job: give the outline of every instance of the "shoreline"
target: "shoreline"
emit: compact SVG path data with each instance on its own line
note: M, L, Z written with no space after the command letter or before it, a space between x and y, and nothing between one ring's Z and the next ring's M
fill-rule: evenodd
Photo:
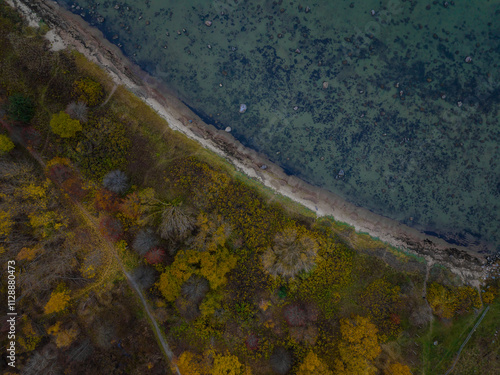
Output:
M317 216L329 216L336 220L354 227L357 232L363 232L403 251L425 258L428 264L439 263L448 268L461 277L463 281L478 281L483 278L486 255L478 252L494 252L484 244L465 246L452 245L440 238L428 235L396 221L382 216L348 202L335 194L309 184L295 176L288 176L281 167L270 162L265 156L245 147L230 134L205 123L195 114L164 85L128 60L117 46L108 41L97 28L91 27L80 17L64 9L52 1L40 0L34 2L19 0L11 0L7 2L23 13L33 24L33 13L41 17L54 32L46 36L51 42L54 50L61 49L62 43L75 49L108 73L116 84L123 85L154 110L166 121L171 129L182 133L231 163L238 171L315 212ZM265 170L260 167L267 166Z

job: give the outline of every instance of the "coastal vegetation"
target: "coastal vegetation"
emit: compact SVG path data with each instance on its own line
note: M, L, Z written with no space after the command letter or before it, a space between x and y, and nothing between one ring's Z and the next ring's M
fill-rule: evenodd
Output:
M411 373L444 374L482 308L491 306L484 323L493 328L500 311L498 296L499 278L489 278L479 289L464 284L445 268L432 267L426 279L426 264L327 218L320 218L235 171L227 162L171 129L156 113L121 86L112 91L114 84L104 72L74 51L51 52L40 30L27 27L15 12L2 3L0 7L0 97L1 103L0 168L0 260L4 268L8 260L16 259L18 330L17 369L25 374L50 373L130 373L157 374L179 370L181 374L407 374ZM485 330L476 334L477 347L466 347L456 368L469 369L474 358L490 358L479 362L484 375L498 364L499 343ZM171 361L163 356L147 317L124 276L125 272L143 289L153 316L174 353ZM7 300L7 279L1 278L1 295Z

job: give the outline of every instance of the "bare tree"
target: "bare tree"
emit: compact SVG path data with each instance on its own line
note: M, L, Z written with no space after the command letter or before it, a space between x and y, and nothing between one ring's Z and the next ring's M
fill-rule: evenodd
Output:
M293 362L292 355L288 350L283 347L276 347L273 352L269 359L272 369L279 374L284 374L288 373L292 366Z
M142 288L144 289L148 289L154 284L156 276L155 274L155 270L151 267L142 266L137 268L132 272L132 277L135 282Z
M201 276L193 274L182 286L181 291L182 295L189 300L197 304L202 301L206 294L209 290L209 284L208 280Z
M182 239L194 228L194 219L180 206L169 205L164 208L161 213L161 221L158 228L158 232L162 238L171 240Z
M122 194L127 191L129 187L129 183L127 175L123 172L119 170L114 170L105 175L103 179L103 186L109 190L117 194Z
M24 375L36 375L40 374L53 375L60 373L60 368L58 368L57 359L57 350L54 344L49 343L40 350L34 351L33 354L22 369L21 374Z
M281 275L287 278L292 278L302 271L309 272L314 266L318 248L318 244L311 235L303 233L299 233L296 228L288 228L275 235L274 244L265 251L262 257L263 266L267 272L274 276Z
M88 108L87 104L81 101L77 101L79 102L72 102L68 105L66 109L66 113L73 119L79 120L82 123L86 123L88 120Z
M139 231L134 240L132 244L132 248L139 254L143 256L152 248L159 245L159 240L151 228L147 228Z

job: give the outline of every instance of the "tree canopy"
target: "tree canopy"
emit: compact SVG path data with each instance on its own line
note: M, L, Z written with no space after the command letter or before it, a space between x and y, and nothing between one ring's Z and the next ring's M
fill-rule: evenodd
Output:
M35 112L35 108L31 99L21 94L17 93L9 97L8 115L11 120L18 121L25 123L28 123L33 117Z
M333 373L323 361L311 350L307 355L297 371L297 375L307 375L311 374L322 375L333 375Z
M362 374L374 374L377 370L370 362L379 355L381 351L378 341L377 333L378 331L376 327L367 317L356 316L352 319L341 319L340 329L342 338L338 348L340 357L336 362L336 369L338 373L355 375Z
M79 121L70 117L67 113L62 111L53 115L50 122L50 126L53 132L63 138L70 138L75 136L77 132L82 130L82 127Z

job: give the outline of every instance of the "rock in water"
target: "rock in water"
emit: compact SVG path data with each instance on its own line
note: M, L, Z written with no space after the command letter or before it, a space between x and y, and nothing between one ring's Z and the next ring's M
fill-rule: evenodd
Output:
M229 133L230 131L231 133L232 128L231 130L231 126L230 128L229 126L225 128L225 131Z
M247 108L246 104L240 104L240 107L239 112L242 113L246 112Z

